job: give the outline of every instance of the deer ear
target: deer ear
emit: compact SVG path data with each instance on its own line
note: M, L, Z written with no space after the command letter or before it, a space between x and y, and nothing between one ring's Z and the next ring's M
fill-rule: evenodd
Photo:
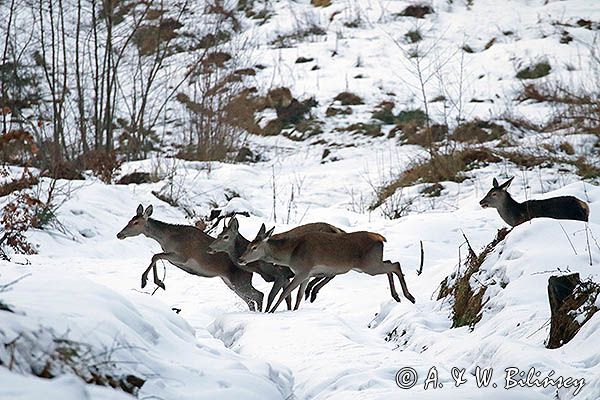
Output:
M143 205L141 204L139 204L137 208L136 213L137 216L141 216L143 212Z
M149 205L144 212L143 215L144 218L147 219L152 215L153 210L153 206L151 205Z
M265 237L267 239L272 235L275 228L275 227L271 228L270 230L266 232Z
M507 189L511 184L514 178L514 176L512 177L505 182L499 187L502 189Z
M257 238L262 237L264 236L266 229L265 224L263 223L260 228L258 233L257 234Z
M239 226L239 224L236 218L234 217L233 216L230 220L228 227L236 231L238 230Z
M496 178L493 178L493 188L498 188L499 186L499 184Z

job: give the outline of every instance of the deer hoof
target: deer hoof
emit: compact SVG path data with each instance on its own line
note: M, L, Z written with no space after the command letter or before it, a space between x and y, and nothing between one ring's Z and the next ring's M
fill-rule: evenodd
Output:
M164 290L166 290L166 288L163 282L162 281L159 281L155 282L156 285Z
M144 277L142 277L141 283L141 287L142 289L146 287L147 283L147 279Z

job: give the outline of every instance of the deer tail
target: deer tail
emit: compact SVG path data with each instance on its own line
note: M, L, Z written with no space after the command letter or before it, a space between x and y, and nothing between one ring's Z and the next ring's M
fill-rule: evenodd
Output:
M376 241L382 242L386 242L386 238L385 237L381 235L376 233L368 232L369 237Z
M589 219L589 214L590 212L589 205L584 201L577 199L584 212L585 216L585 220L588 221Z

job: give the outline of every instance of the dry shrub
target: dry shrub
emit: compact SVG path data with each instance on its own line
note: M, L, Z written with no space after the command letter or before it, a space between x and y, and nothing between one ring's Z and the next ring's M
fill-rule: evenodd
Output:
M353 93L349 92L345 91L347 92L342 92L337 95L334 99L335 101L339 101L341 104L345 106L350 105L360 105L364 104L363 99L359 96Z
M315 7L327 7L331 5L332 4L332 0L311 0L311 5L313 5Z
M170 18L166 18L164 19L160 19L157 25L150 24L139 26L133 36L133 42L136 46L140 54L146 56L155 54L163 43L171 41L178 36L177 29L183 27L183 24L177 20Z
M596 300L600 293L600 285L590 280L582 282L577 272L573 274L560 276L551 276L548 281L548 294L551 312L550 333L545 347L552 349L558 348L569 342L577 333L580 329L598 310Z
M35 254L37 253L34 247L27 239L25 234L29 229L42 227L47 221L51 212L51 208L46 204L37 198L25 193L19 193L13 200L5 205L2 209L2 216L0 220L3 229L3 233L0 239L0 246L7 246L17 253L26 254Z
M540 126L535 125L523 119L511 121L515 126L540 132L549 132L564 129L574 133L582 132L600 135L600 97L596 85L582 86L575 89L563 85L559 83L544 82L526 84L516 99L520 101L531 101L548 103L555 109L546 122Z
M454 130L450 136L450 138L456 141L471 143L482 143L493 140L498 139L504 135L507 131L502 126L491 122L475 119L475 120L459 124Z
M462 272L458 271L451 276L444 279L441 284L439 294L437 300L449 297L453 298L453 328L468 326L472 329L477 322L479 322L482 316L481 312L483 307L482 299L488 287L482 284L474 290L471 286L470 282L472 277L480 272L480 268L489 254L491 254L498 244L503 241L510 231L508 228L503 228L498 231L494 240L485 247L480 254L476 254L471 247L467 240L468 254L462 266Z
M78 180L85 180L81 172L81 167L70 161L62 160L63 161L54 162L47 168L42 172L41 176L50 178L55 179Z
M469 148L446 154L435 152L428 158L417 162L406 170L395 180L378 190L376 200L370 207L371 211L384 203L386 199L393 195L398 189L420 183L435 183L447 181L462 182L467 178L462 174L478 165L485 164L501 161L502 160L489 149L484 147Z
M573 146L568 142L562 142L559 146L559 150L567 154L568 155L573 155L575 154L575 150Z
M38 147L35 143L33 136L29 132L22 130L12 130L0 135L0 162L16 165L26 165L38 151Z
M343 131L350 132L354 134L361 134L367 136L374 137L378 137L384 135L381 131L381 126L378 124L370 124L360 122L362 123L354 123L346 127L338 128L339 131Z
M306 41L307 38L326 35L327 32L321 27L315 24L311 24L309 27L296 30L296 31L290 34L284 35L280 35L270 43L279 48L283 48L292 47L295 43L299 42Z
M600 177L600 168L594 164L590 163L588 159L584 157L580 157L576 159L562 157L549 155L541 155L517 151L508 151L496 150L496 154L501 157L510 161L518 166L526 168L543 167L550 167L556 164L561 164L572 165L577 169L576 173L584 179L592 179Z
M119 169L122 163L114 150L108 151L98 149L100 150L93 150L88 152L83 155L80 161L83 165L85 169L90 169L97 178L106 183L111 183L114 175Z
M350 107L339 108L331 106L326 109L326 111L325 115L328 117L334 117L340 115L351 115L353 111Z
M419 126L413 121L396 126L392 131L396 132L401 131L400 139L403 139L406 144L412 144L421 146L428 149L433 148L435 143L442 141L446 138L448 131L447 125L441 124L433 124L428 128Z
M19 191L24 189L28 189L38 184L39 180L37 176L32 175L29 170L25 169L20 177L9 182L0 185L0 197L6 196L16 191Z

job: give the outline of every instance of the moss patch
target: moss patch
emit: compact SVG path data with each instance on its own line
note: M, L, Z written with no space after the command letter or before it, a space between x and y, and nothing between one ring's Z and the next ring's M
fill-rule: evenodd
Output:
M517 72L516 77L519 79L538 79L542 77L546 76L550 73L551 69L550 64L546 61L542 61L522 69Z

